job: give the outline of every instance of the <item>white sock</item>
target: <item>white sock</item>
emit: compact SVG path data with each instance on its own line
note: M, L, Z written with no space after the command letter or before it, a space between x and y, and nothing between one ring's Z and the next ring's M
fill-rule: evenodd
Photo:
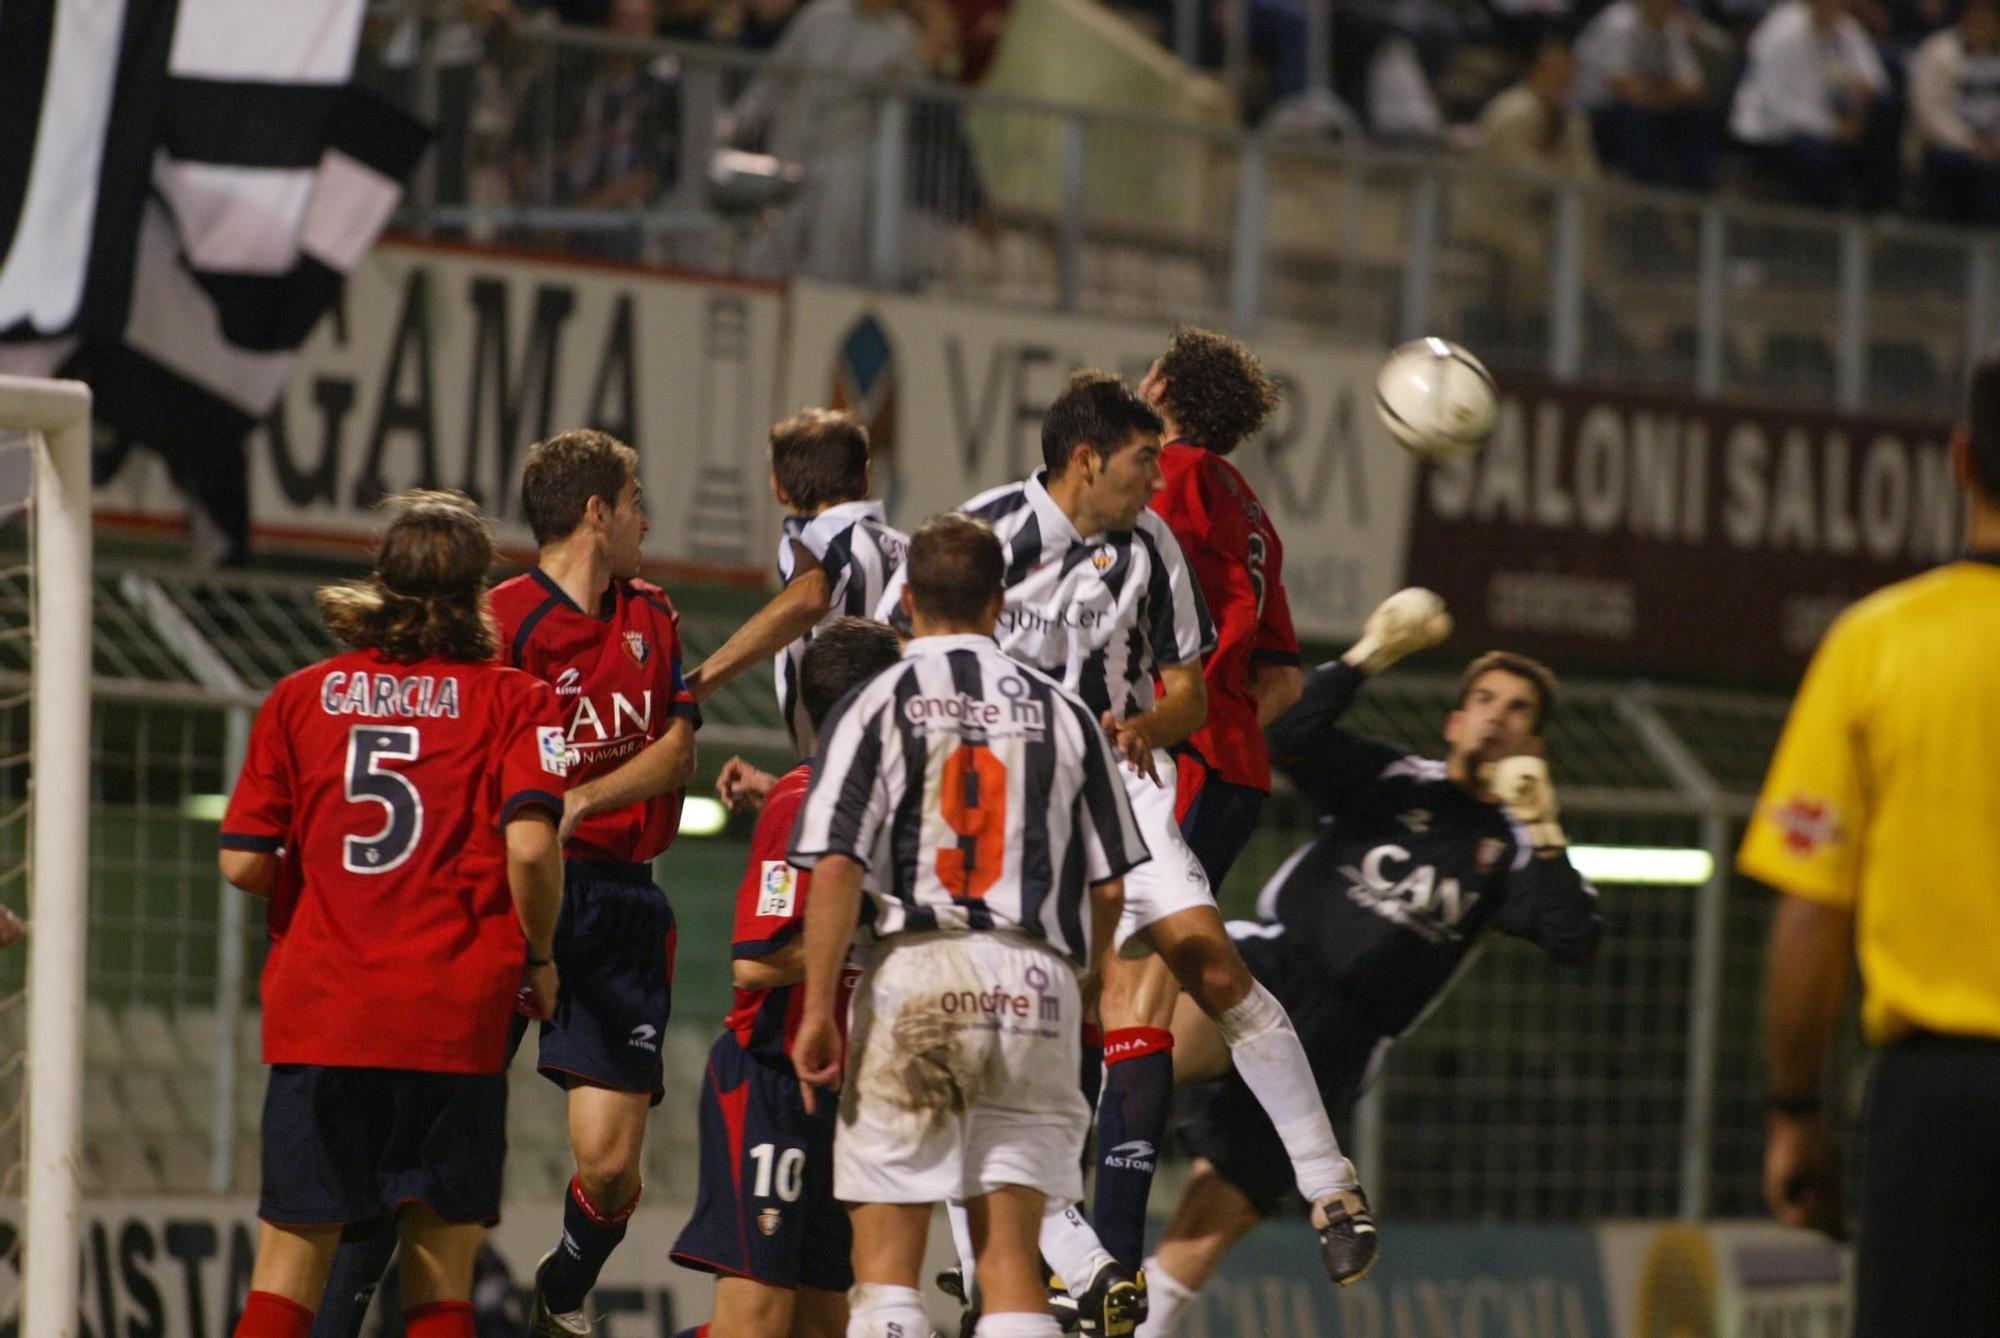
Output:
M1087 1289L1097 1269L1113 1259L1075 1204L1066 1204L1053 1199L1047 1202L1039 1233L1040 1252L1073 1296Z
M881 1284L858 1283L849 1291L850 1315L845 1338L928 1338L932 1331L919 1292L913 1288Z
M1051 1315L1021 1312L982 1315L974 1329L974 1338L1058 1338L1062 1331L1056 1320Z
M946 1212L956 1253L962 1271L964 1291L969 1303L975 1295L975 1253L970 1231L968 1211L963 1200L946 1200Z
M1231 1051L1235 1067L1270 1119L1293 1164L1297 1187L1309 1203L1357 1185L1353 1166L1342 1154L1302 1046L1286 1011L1261 983L1253 981L1249 994L1215 1019Z
M1148 1303L1148 1318L1136 1331L1135 1338L1172 1338L1178 1314L1194 1299L1195 1292L1185 1286L1167 1272L1156 1257L1148 1257L1143 1266L1147 1283Z

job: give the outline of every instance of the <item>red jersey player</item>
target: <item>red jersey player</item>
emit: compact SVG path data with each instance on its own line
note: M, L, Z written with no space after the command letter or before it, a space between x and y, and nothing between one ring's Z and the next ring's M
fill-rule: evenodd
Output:
M677 616L662 590L637 578L646 526L635 451L602 432L577 429L533 445L523 468L522 507L540 548L537 567L492 592L504 660L551 684L564 712L573 762L563 819L565 899L554 947L565 985L555 1015L542 1023L538 1067L569 1093L569 1129L577 1170L566 1199L562 1238L537 1268L529 1331L549 1338L588 1333L583 1303L637 1203L646 1115L663 1093L660 1047L670 1014L675 922L667 898L652 880L651 863L674 840L684 786L693 774L699 711L683 680Z
M1228 336L1181 326L1138 389L1162 416L1167 440L1160 460L1166 482L1150 504L1175 533L1217 626L1217 645L1203 665L1209 706L1206 723L1177 749L1178 815L1183 834L1217 890L1252 832L1272 782L1262 729L1300 697L1300 654L1282 576L1282 543L1264 508L1239 471L1224 458L1264 423L1277 404L1277 390L1248 348Z
M457 495L418 492L402 499L367 583L322 589L318 603L330 631L355 648L279 682L259 714L221 835L220 870L238 888L268 896L286 878L262 983L265 1061L273 1067L264 1112L259 1251L237 1338L304 1338L343 1225L393 1215L414 1265L403 1270L404 1315L411 1338L472 1338L471 1267L486 1226L497 1219L505 1143L505 1048L518 988L526 1005L545 1013L558 997L552 947L562 883L554 828L564 802L568 753L555 696L544 682L494 663L495 632L481 589L493 550L476 509Z
M786 863L787 842L813 770L810 760L775 780L761 775L764 803L737 898L732 953L736 1000L706 1067L700 1106L701 1165L697 1208L671 1253L682 1266L717 1274L713 1317L694 1334L750 1338L840 1338L848 1321L846 1291L853 1283L848 1215L832 1195L833 1102L808 1114L788 1055L802 1005L803 923L811 875ZM798 685L803 709L813 732L848 692L900 661L900 639L884 624L845 616L820 628L800 659Z

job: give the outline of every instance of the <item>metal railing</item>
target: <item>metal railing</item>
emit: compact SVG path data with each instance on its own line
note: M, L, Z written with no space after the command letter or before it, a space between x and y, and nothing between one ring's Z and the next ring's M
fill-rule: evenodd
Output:
M373 77L437 121L440 139L400 221L407 231L484 238L725 275L826 280L1032 308L1149 321L1187 319L1377 348L1427 332L1458 338L1506 371L1891 411L1939 413L1953 405L1967 365L1995 333L1995 239L1984 233L1512 171L1465 154L1412 153L1053 104L936 83L860 81L731 49L628 39L590 30L522 27L474 63L439 64L437 42L416 43L414 63L376 66ZM614 86L638 108L620 161L595 163L574 129L586 103ZM797 180L745 177L717 153L730 146L767 149Z

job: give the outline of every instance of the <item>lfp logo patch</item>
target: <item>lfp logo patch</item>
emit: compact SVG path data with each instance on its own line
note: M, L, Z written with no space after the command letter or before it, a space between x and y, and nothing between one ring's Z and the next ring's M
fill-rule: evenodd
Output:
M558 776L567 776L569 768L569 751L564 732L560 727L536 727L540 764L545 772Z
M762 861L761 870L760 893L756 912L759 917L789 917L794 913L797 885L797 871L786 862L779 860Z

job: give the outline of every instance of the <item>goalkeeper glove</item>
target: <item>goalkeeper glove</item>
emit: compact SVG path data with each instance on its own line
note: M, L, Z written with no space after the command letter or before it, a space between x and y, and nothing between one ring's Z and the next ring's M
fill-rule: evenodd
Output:
M1538 755L1514 755L1493 764L1487 771L1487 785L1509 815L1527 829L1533 845L1539 852L1566 847L1567 840L1557 820L1559 809L1546 761Z
M1362 636L1342 657L1344 662L1369 674L1379 673L1410 653L1437 645L1450 635L1453 623L1440 596L1426 588L1412 587L1396 592L1380 603L1367 619Z

